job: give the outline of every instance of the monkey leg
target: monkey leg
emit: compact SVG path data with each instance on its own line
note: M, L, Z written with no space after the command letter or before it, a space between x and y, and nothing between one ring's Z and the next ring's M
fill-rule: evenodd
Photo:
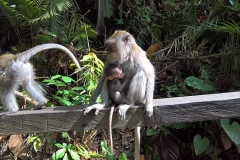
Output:
M16 98L14 93L11 89L7 88L6 87L5 91L0 91L0 96L1 102L2 102L4 106L8 108L8 112L6 112L0 113L0 115L3 115L9 113L13 113L19 110L18 106L16 102Z
M127 99L129 99L131 103L130 105L119 105L118 108L119 109L118 111L119 119L121 120L125 119L126 115L125 115L127 111L130 107L134 107L135 105L135 103L140 104L145 104L145 97L147 82L147 78L145 74L142 70L139 70L133 77L130 83L127 96ZM148 111L152 112L150 110L150 109ZM145 109L146 111L146 108Z
M122 104L123 103L123 99L121 93L118 91L116 91L114 97L114 103L117 104Z
M33 108L33 110L41 109L47 102L47 100L43 95L39 88L36 87L34 83L35 83L33 79L31 78L29 79L24 80L23 84L22 85L23 88L29 95L30 96L39 103L38 104L38 105Z

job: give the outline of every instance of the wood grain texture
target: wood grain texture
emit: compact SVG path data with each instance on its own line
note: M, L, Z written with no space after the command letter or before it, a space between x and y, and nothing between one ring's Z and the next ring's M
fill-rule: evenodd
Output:
M128 110L125 120L119 122L117 112L114 112L112 124L113 129L114 128L144 126L148 126L184 122L192 122L225 118L239 117L240 113L240 92L234 92L230 93L226 93L193 96L170 98L154 99L154 115L150 118L145 117L143 113L144 108L140 106L137 106ZM28 110L24 110L11 114L0 116L0 135L22 134L27 133L34 133L55 132L81 130L94 129L108 129L109 122L108 121L110 109L108 108L103 110L96 116L93 111L86 115L83 114L83 110L84 106L57 106L52 108L45 108L41 110L36 110L32 111Z

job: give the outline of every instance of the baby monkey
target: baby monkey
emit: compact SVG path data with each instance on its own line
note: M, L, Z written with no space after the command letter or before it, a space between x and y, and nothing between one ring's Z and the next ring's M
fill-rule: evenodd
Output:
M125 95L124 89L129 82L130 81L130 77L128 76L126 76L122 84L120 80L124 78L124 74L122 71L122 70L118 64L112 63L113 64L109 64L105 69L105 74L108 80L107 83L108 90L109 94L109 99L110 97L111 102L118 105L119 104L130 104L131 102L130 100L126 98L126 93Z

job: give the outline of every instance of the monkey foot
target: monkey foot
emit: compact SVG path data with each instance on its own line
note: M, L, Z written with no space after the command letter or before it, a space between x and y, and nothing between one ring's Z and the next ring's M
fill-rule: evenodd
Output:
M130 107L130 105L127 105L123 104L125 105L120 105L116 108L118 108L118 115L120 120L124 120L126 117L126 112Z
M85 115L91 111L91 110L95 109L95 115L98 115L98 112L102 109L104 108L104 104L95 104L90 106L89 106L85 108L84 109L84 115Z
M147 117L152 117L153 113L153 104L146 106L144 112Z

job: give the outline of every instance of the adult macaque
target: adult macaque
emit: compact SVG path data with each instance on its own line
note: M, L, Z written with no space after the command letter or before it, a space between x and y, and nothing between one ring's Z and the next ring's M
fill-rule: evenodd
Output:
M16 55L10 54L4 54L0 56L0 99L3 105L8 108L7 112L0 113L0 115L11 113L18 111L19 109L17 105L15 96L14 91L15 90L21 85L26 92L35 100L39 103L38 104L34 109L39 109L47 103L46 99L43 95L39 88L36 87L34 79L35 77L33 67L31 63L29 63L29 59L36 54L41 51L49 49L59 49L63 51L68 54L76 65L76 67L80 70L81 70L80 66L77 60L71 52L70 50L63 46L62 45L49 43L50 44L45 44L39 45L21 53Z
M121 69L118 67L120 66L115 63L111 64L109 64L105 69L105 74L107 78L108 79L107 84L109 95L109 97L112 103L117 104L115 105L122 104L130 104L130 102L127 98L126 100L126 95L124 91L124 89L129 82L130 81L130 77L128 75L127 77L123 83L120 82L120 80L124 78L125 75L123 74L122 69Z
M121 104L117 107L119 108L118 113L121 120L125 118L127 110L131 107L135 106L135 104L143 104L145 108L145 112L148 117L151 117L153 114L153 95L155 83L155 71L153 66L150 62L146 56L146 52L141 49L136 43L134 37L129 33L125 31L116 31L108 40L107 38L106 44L108 48L108 59L105 65L106 68L110 63L115 63L119 64L122 69L124 74L133 76L129 84L129 87L126 87L125 90L127 94L127 99L129 99L131 103L130 105L126 104ZM84 114L85 114L92 110L92 109L96 109L95 114L98 114L99 110L108 105L109 99L107 85L107 79L104 73L99 82L90 102L90 106L86 108ZM140 160L140 127L135 127L135 160ZM100 93L102 98L102 104L94 104L96 100Z
M129 33L125 31L116 31L111 37L107 39L106 44L108 48L108 59L105 65L105 67L112 63L116 63L120 65L120 67L123 71L124 74L133 76L128 86L124 89L127 94L127 99L129 99L131 103L130 105L126 104L122 104L118 106L119 109L118 112L120 120L125 119L126 111L131 107L135 106L135 104L140 104L144 105L146 115L150 118L153 114L153 96L155 81L155 71L153 66L149 60L146 56L146 52L141 49L136 43L134 37ZM99 82L90 102L90 106L86 108L84 114L88 113L91 109L96 109L95 115L104 107L108 105L109 101L109 95L107 85L107 79L104 73L99 81ZM100 93L102 98L102 103L98 104L94 104L96 100Z

